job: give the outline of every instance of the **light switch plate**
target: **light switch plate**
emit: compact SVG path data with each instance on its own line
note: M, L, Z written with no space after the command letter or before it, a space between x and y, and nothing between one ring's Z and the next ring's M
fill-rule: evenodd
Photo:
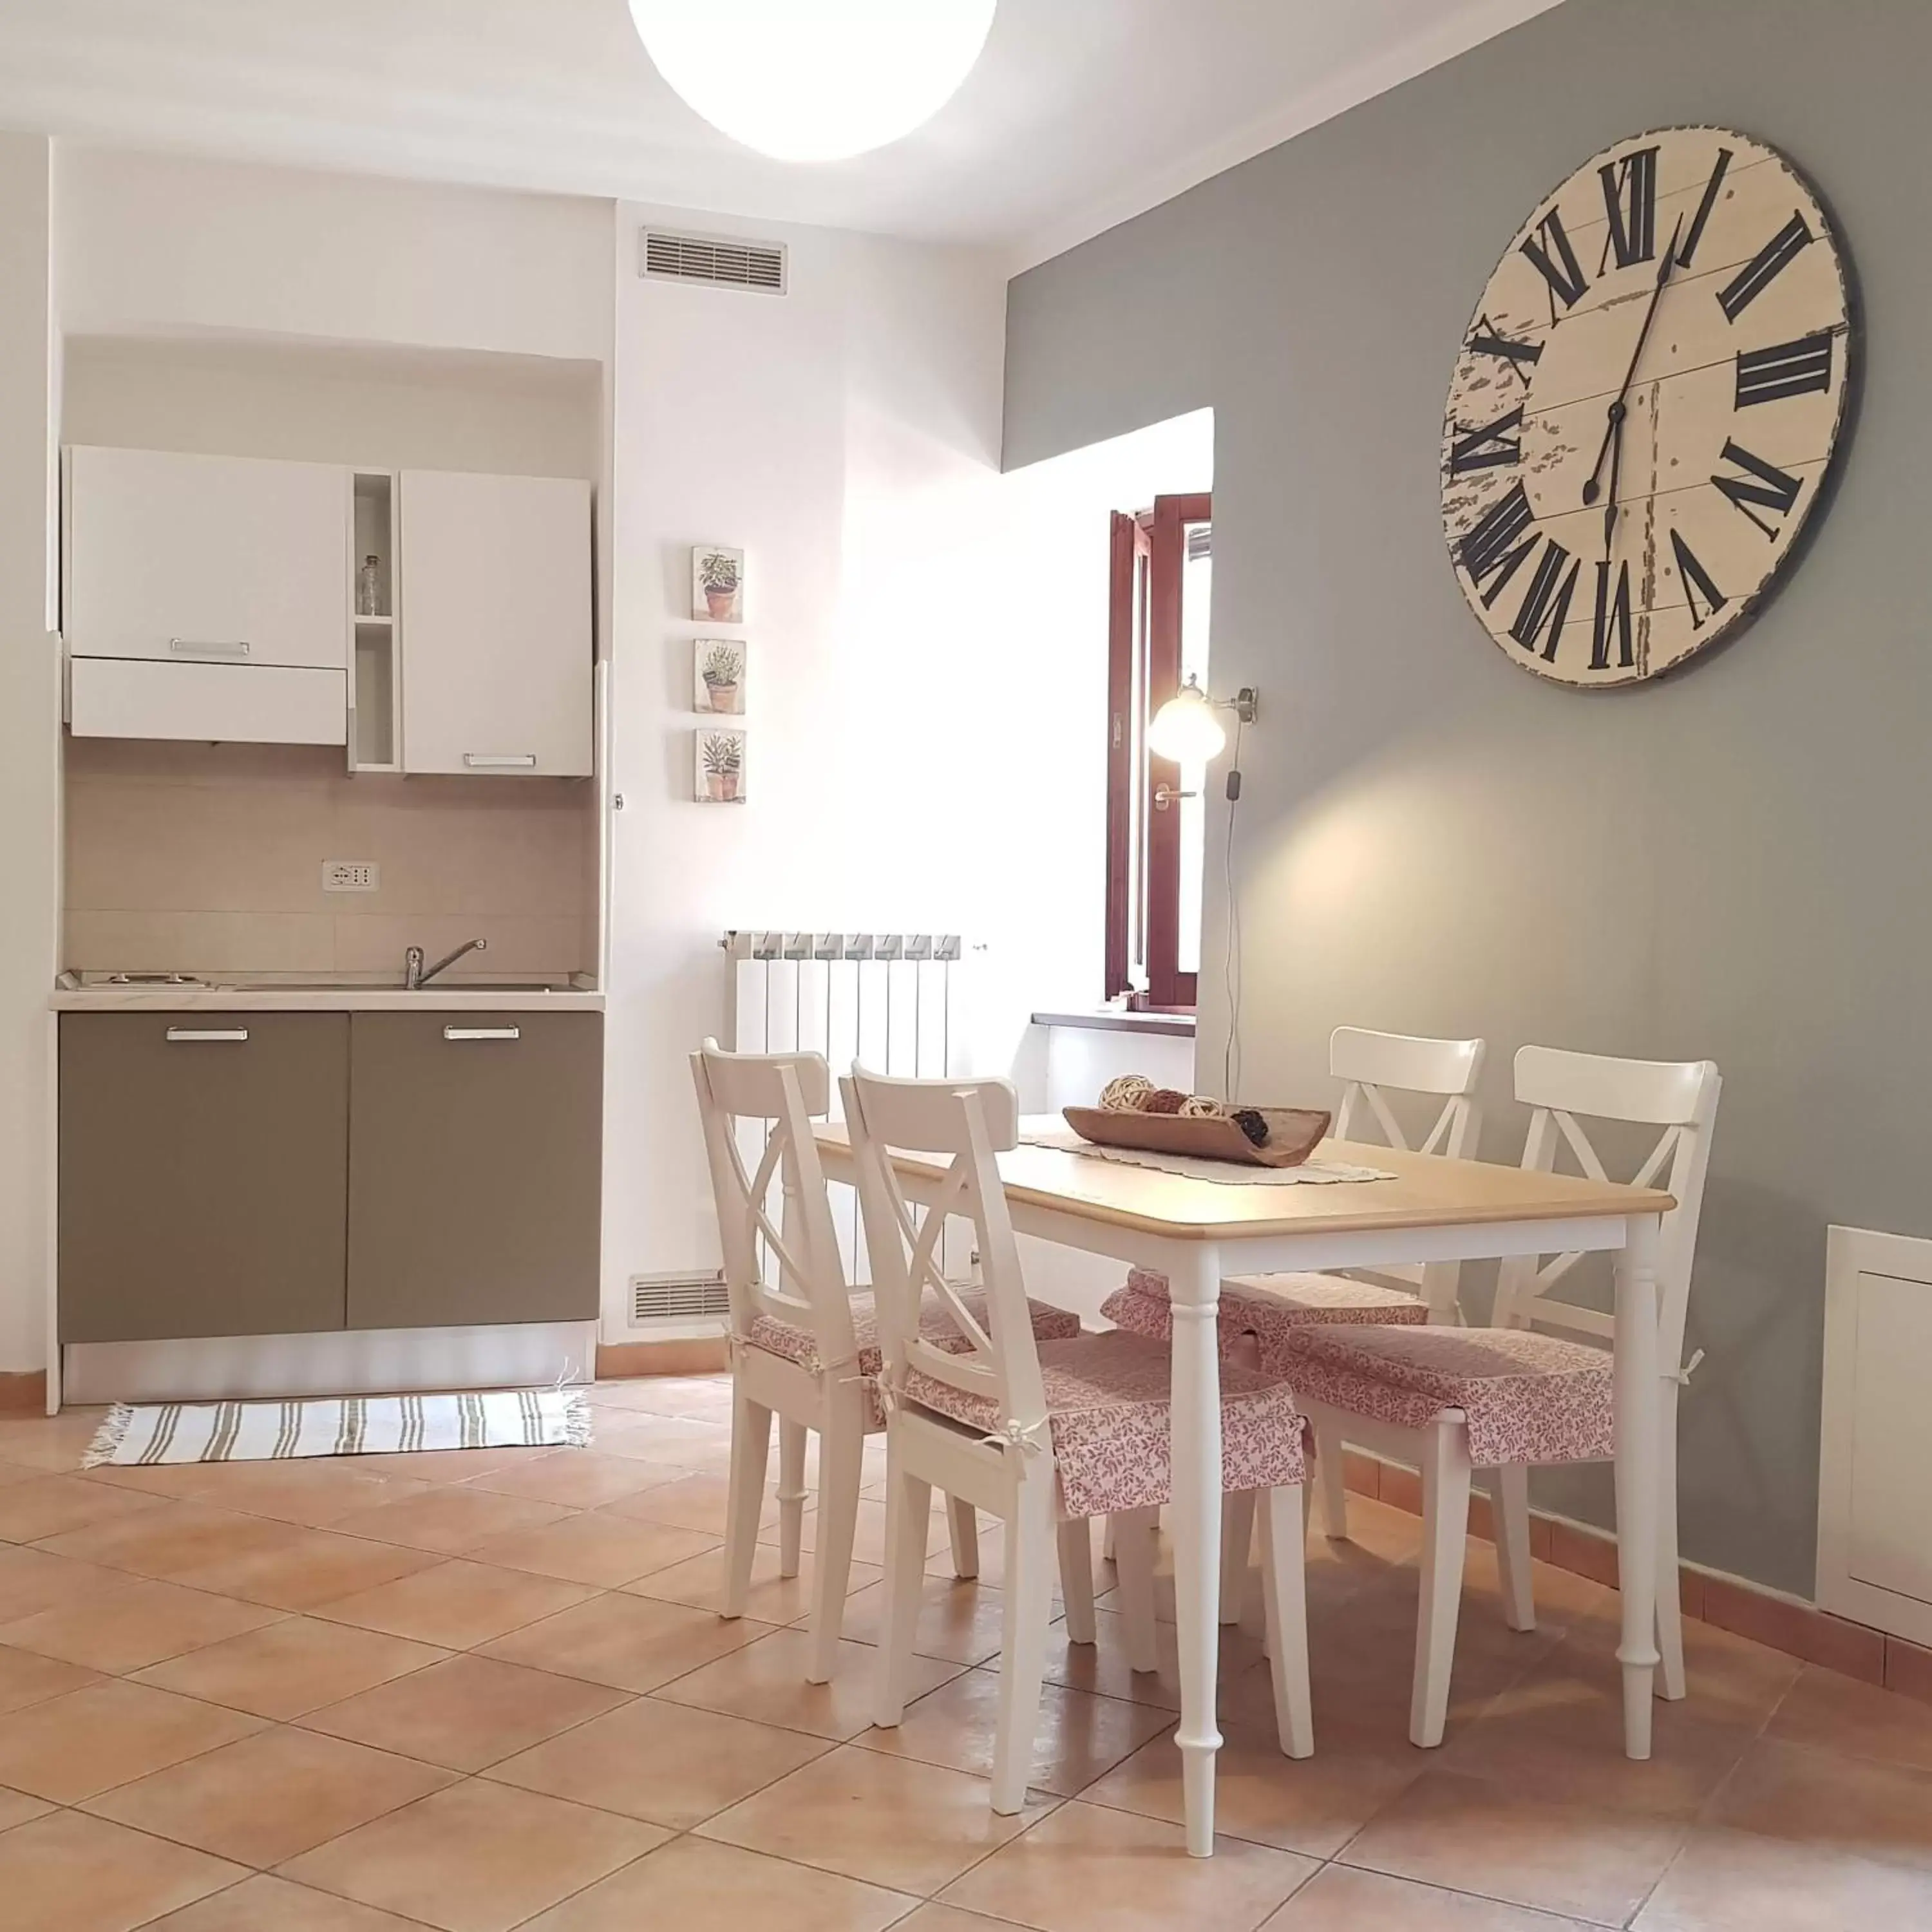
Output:
M325 861L322 867L322 890L326 892L374 892L380 890L380 866L373 862Z

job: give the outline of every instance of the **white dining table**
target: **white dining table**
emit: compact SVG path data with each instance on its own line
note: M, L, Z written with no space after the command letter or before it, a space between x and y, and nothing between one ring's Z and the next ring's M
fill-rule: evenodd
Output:
M1660 1216L1676 1204L1661 1190L1328 1139L1310 1159L1374 1168L1390 1178L1364 1180L1232 1185L1025 1142L1028 1132L1064 1136L1055 1116L1022 1123L1022 1144L998 1158L1012 1224L1018 1233L1166 1274L1173 1306L1171 1510L1181 1709L1175 1740L1182 1754L1187 1850L1203 1858L1213 1853L1221 1548L1222 1428L1216 1319L1223 1277L1262 1273L1378 1268L1577 1251L1615 1255L1616 1491L1626 1754L1649 1757L1656 1646L1660 1406L1657 1269ZM890 1156L908 1200L930 1202L946 1172L942 1158L893 1151ZM834 1121L814 1130L828 1178L855 1178L844 1126Z

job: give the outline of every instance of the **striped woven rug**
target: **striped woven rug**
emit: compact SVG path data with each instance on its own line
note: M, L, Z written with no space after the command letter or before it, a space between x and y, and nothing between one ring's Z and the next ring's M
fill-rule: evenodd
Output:
M591 1434L590 1404L580 1389L548 1389L190 1404L117 1405L110 1411L83 1460L83 1466L180 1464L515 1446L586 1445Z

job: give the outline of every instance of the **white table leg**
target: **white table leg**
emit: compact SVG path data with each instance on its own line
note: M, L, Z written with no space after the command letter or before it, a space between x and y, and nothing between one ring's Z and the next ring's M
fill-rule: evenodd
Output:
M1656 1642L1659 1488L1659 1401L1657 1269L1660 1222L1654 1214L1629 1217L1626 1244L1617 1261L1615 1324L1616 1486L1622 1622L1618 1657L1623 1667L1626 1754L1634 1760L1651 1756L1653 1682L1659 1654Z
M1216 1330L1221 1263L1217 1246L1204 1242L1190 1250L1184 1263L1168 1270L1172 1310L1172 1529L1174 1544L1176 1617L1183 1708L1175 1738L1183 1756L1184 1798L1188 1851L1196 1858L1212 1856L1215 1755L1222 1742L1216 1724L1216 1682L1222 1480L1220 1399Z

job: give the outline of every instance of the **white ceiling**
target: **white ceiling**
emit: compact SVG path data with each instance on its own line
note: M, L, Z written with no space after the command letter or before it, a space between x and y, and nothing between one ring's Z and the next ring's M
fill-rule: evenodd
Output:
M696 118L661 81L637 40L624 0L0 0L0 123L126 145L522 188L613 196L776 220L797 220L997 248L1018 266L1058 251L1556 4L1557 0L1001 0L984 56L965 86L934 120L905 141L851 161L800 167L769 161L735 146Z

